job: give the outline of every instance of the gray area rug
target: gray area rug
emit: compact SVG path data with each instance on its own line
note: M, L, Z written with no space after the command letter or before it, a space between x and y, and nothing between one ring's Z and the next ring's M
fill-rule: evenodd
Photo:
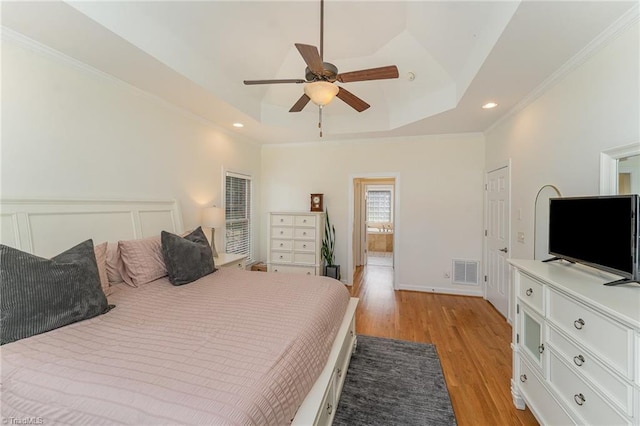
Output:
M362 425L457 425L439 359L434 345L359 335L357 347L350 364L333 425L357 426Z

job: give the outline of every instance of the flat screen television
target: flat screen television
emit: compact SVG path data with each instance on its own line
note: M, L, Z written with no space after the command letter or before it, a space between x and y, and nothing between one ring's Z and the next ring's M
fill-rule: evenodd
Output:
M583 264L618 275L625 278L606 284L614 285L640 281L639 247L640 243L639 227L640 198L638 194L629 195L551 198L549 208L549 253L554 256L551 260L562 259Z

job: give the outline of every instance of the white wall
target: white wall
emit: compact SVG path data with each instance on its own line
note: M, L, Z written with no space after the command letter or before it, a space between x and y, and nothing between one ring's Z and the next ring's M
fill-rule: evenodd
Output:
M181 205L185 228L199 226L201 206L223 205L222 168L253 173L256 188L260 188L260 148L138 91L123 83L82 68L69 59L20 43L2 40L2 98L1 197L56 198L177 199ZM222 248L222 233L216 233L217 245ZM259 211L259 193L255 199Z
M540 187L546 184L552 184L558 187L563 196L595 195L599 193L599 170L600 152L609 148L640 142L639 32L637 23L598 52L524 109L486 134L486 161L488 165L512 158L512 211L511 258L533 258L534 203L536 194ZM517 232L525 232L525 244L516 241ZM518 210L521 210L521 220L517 219Z
M481 294L481 287L453 285L443 276L445 271L450 272L453 258L482 260L484 152L484 137L478 134L433 137L419 137L390 140L375 140L340 142L324 142L311 144L264 146L262 152L262 195L264 211L290 210L309 211L309 193L323 193L325 205L336 228L336 259L343 271L343 280L351 282L351 277L346 277L348 236L350 180L354 177L393 174L398 176L399 204L396 211L396 230L399 243L396 247L399 288L467 294ZM263 226L263 256L266 255L266 226Z

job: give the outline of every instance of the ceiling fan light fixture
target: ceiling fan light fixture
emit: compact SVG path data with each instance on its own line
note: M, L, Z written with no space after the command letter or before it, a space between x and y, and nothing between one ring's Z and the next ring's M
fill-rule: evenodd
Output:
M315 104L319 106L324 106L330 103L338 93L339 89L335 84L325 81L318 81L305 84L304 88L304 92L311 100Z

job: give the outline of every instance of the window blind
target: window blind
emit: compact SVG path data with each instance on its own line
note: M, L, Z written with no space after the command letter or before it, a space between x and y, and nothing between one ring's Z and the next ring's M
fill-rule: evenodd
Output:
M251 190L252 184L250 176L235 173L227 172L225 178L225 210L226 226L225 253L243 254L248 256L248 261L252 261L252 254L251 205Z

